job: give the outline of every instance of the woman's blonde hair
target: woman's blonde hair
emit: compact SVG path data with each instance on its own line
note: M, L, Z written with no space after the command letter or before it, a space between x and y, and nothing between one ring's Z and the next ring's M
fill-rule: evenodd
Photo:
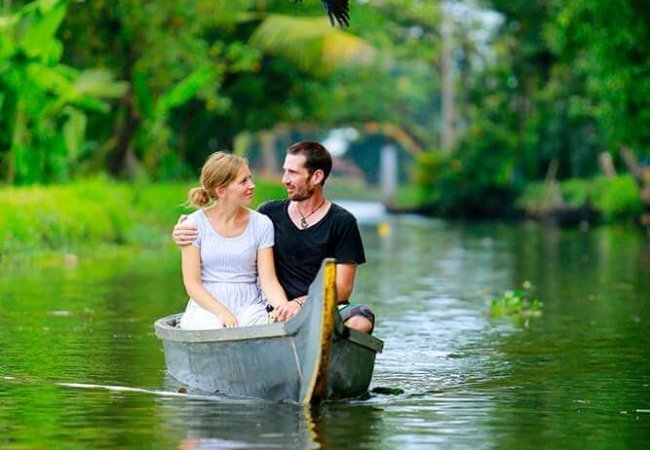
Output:
M203 207L212 201L216 200L216 189L229 185L236 177L243 167L247 165L246 159L229 153L219 151L212 154L204 164L201 171L200 180L201 186L191 189L188 193L188 202L192 205L198 207Z

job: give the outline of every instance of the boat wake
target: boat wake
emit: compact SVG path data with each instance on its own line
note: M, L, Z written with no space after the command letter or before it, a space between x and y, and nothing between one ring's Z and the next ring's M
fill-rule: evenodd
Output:
M127 392L142 393L159 396L170 397L179 397L196 399L218 401L222 401L224 397L220 397L212 395L206 395L187 393L183 392L163 391L151 389L122 386L105 385L78 383L70 383L64 382L62 383L56 383L56 385L64 387L79 389L104 390L118 392Z

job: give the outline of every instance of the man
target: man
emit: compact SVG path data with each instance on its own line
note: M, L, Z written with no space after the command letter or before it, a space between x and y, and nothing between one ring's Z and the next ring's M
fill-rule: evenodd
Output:
M332 167L332 157L323 145L314 141L302 141L288 147L283 167L284 173L282 181L287 189L288 199L268 202L259 206L258 211L268 216L275 226L275 243L274 256L277 275L280 283L291 301L276 308L274 312L279 321L286 321L295 315L306 300L309 286L316 276L323 259L329 257L335 258L337 262L337 272L336 281L340 312L346 326L370 334L374 327L374 315L370 309L362 305L348 303L353 289L357 265L365 263L365 255L357 222L353 215L341 207L327 200L322 189ZM197 236L196 229L181 222L174 227L173 238L178 245L189 245Z

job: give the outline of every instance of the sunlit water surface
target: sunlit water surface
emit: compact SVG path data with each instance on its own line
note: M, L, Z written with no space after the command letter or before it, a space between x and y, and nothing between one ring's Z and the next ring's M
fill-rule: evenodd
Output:
M166 376L161 346L153 334L152 323L157 318L183 309L186 300L180 278L178 253L171 246L154 251L102 253L93 258L81 257L78 264L60 264L36 270L26 267L5 270L0 281L0 448L26 449L43 448L317 449L548 448L648 448L650 441L650 255L642 232L602 227L585 232L529 224L455 223L405 216L387 218L379 230L374 223L363 227L368 263L360 267L354 298L373 307L379 317L375 334L386 342L384 352L378 356L371 388L400 388L404 392L393 395L372 393L367 399L326 404L316 408L177 393L178 383ZM491 318L488 300L528 281L543 304L543 315L534 319Z

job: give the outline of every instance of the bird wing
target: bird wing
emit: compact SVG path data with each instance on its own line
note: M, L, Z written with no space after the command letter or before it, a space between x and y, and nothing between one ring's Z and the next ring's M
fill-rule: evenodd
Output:
M340 26L349 26L349 0L321 0L328 14L331 23L333 27L336 21Z

